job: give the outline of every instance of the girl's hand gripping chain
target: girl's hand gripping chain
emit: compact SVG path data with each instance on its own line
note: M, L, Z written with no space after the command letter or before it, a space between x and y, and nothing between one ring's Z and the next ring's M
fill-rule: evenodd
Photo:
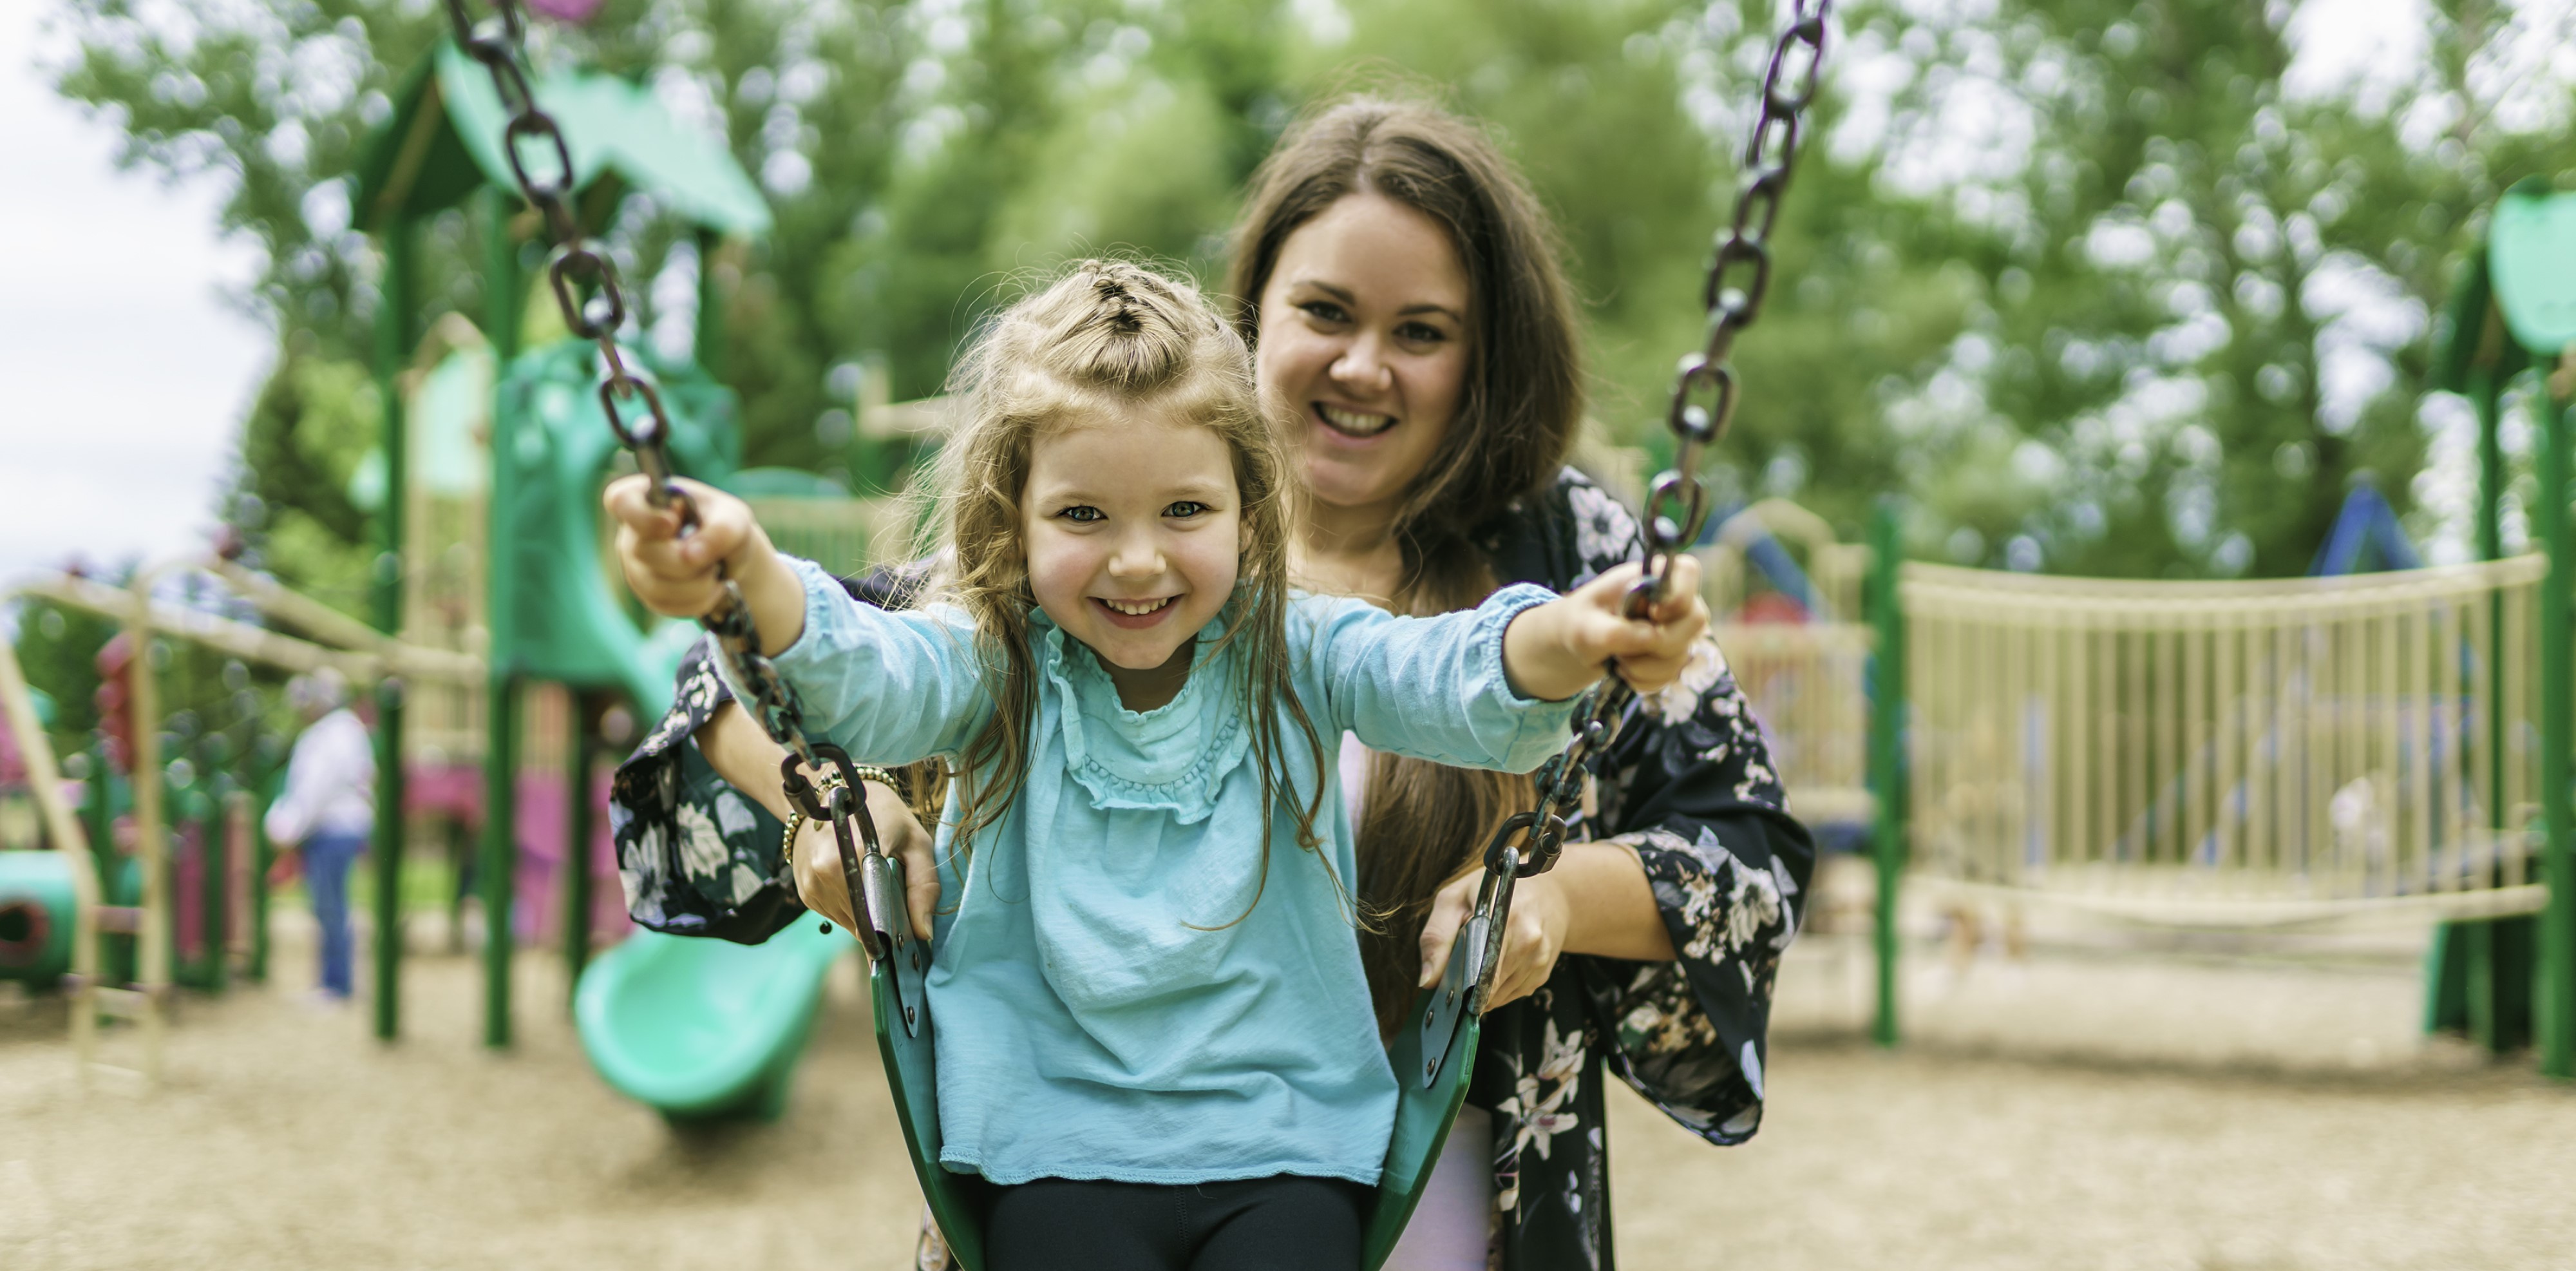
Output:
M616 551L629 586L648 609L671 617L699 618L715 610L723 599L722 582L728 575L740 589L760 637L762 655L775 656L802 635L805 604L802 587L773 547L745 502L695 480L675 479L696 507L697 525L684 527L678 507L656 508L649 502L649 480L640 474L613 480L602 493L603 506L617 522Z
M1643 574L1641 566L1631 563L1606 572L1572 593L1521 613L1504 633L1504 668L1513 688L1525 696L1551 701L1571 697L1598 682L1606 662L1639 694L1651 694L1672 683L1686 665L1691 645L1708 627L1708 611L1698 593L1699 569L1696 558L1677 554L1672 558L1669 597L1638 620L1623 616L1628 592Z

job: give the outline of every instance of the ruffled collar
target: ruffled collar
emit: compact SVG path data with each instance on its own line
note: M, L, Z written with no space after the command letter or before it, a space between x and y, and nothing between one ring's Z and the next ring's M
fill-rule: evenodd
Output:
M1069 637L1040 611L1032 611L1035 662L1045 691L1057 696L1068 769L1099 809L1168 810L1184 825L1204 820L1213 812L1220 787L1250 751L1251 734L1230 682L1231 653L1213 653L1224 627L1223 615L1200 632L1191 673L1175 699L1149 712L1132 712L1119 703L1116 687L1094 653Z

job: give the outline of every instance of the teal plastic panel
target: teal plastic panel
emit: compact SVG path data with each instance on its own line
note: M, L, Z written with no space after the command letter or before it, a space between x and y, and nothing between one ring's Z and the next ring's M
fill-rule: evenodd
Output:
M787 1083L805 1047L830 967L855 947L847 934L820 931L816 922L800 920L759 946L639 931L586 967L575 997L576 1029L593 1067L613 1088L676 1119L739 1116L775 1117L782 1108Z
M2576 339L2576 194L2546 192L2519 187L2498 201L2489 229L2489 270L2494 297L2516 342L2535 354L2551 360Z

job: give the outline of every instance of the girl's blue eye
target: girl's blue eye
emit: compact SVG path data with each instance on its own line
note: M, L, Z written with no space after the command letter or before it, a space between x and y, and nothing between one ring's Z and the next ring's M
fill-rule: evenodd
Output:
M1183 500L1169 505L1164 511L1164 515L1172 517L1183 518L1193 517L1204 513L1209 510L1206 504L1193 501Z
M1078 523L1090 523L1105 519L1105 514L1098 508L1088 505L1075 505L1060 510L1056 515L1061 518Z

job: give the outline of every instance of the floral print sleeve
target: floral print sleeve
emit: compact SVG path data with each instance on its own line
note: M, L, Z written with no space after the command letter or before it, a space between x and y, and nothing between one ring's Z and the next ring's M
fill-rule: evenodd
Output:
M611 827L629 914L641 926L663 932L760 944L803 913L783 853L783 825L758 804L725 783L700 754L693 736L730 697L702 639L683 660L671 709L614 775L610 806ZM907 604L922 575L916 570L882 570L843 584L857 599L891 608Z
M1576 836L1620 841L1636 852L1678 957L1668 963L1567 955L1538 994L1500 1009L1487 1020L1475 1098L1494 1110L1498 1210L1493 1265L1505 1268L1608 1267L1611 1263L1602 1080L1613 1072L1680 1124L1715 1144L1735 1144L1753 1135L1761 1116L1768 1011L1779 960L1793 936L1814 860L1806 830L1789 815L1758 724L1716 645L1707 641L1677 684L1633 706ZM1611 497L1571 470L1485 545L1501 579L1539 581L1565 591L1641 553L1635 519Z

